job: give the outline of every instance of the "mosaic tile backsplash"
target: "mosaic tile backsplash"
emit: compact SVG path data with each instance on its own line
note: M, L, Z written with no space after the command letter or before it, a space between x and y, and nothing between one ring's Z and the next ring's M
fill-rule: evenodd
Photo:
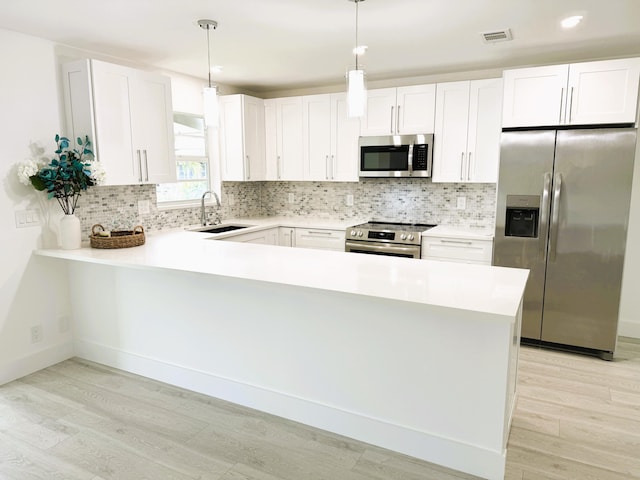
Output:
M494 184L446 184L432 183L430 179L364 179L359 182L223 182L221 219L258 216L312 216L325 219L348 220L368 219L440 224L455 226L494 228L496 188ZM156 231L196 224L200 221L200 208L160 209L156 207L155 185L94 187L81 195L76 214L81 220L84 238L88 237L92 224L102 224L107 230L130 229L137 225L142 225L146 231ZM149 200L150 214L138 215L138 204L139 200ZM466 209L456 209L457 197L466 197ZM212 218L216 207L207 206L207 216ZM347 196L353 196L353 206L347 205ZM293 194L293 202L289 204L289 194Z

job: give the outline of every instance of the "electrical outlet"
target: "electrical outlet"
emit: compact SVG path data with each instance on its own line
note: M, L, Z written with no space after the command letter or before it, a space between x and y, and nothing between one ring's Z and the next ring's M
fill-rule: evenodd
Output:
M354 204L354 195L350 194L347 194L346 197L346 205L349 206L353 206Z
M462 210L466 209L466 197L462 196L463 197L457 197L457 200L456 207L458 210Z
M31 327L31 343L35 343L40 342L43 340L43 329L42 325L36 325Z
M295 202L295 198L294 193L288 193L288 203L293 204Z
M139 200L138 203L138 213L141 215L145 215L150 213L150 204L149 200Z
M235 198L234 194L228 194L227 197L229 205L232 206L235 204Z

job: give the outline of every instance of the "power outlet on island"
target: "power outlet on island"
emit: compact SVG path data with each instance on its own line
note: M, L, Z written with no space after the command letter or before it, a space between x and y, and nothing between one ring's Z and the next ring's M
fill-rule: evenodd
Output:
M456 209L461 210L467 209L466 208L466 197L462 196L461 197L457 197L456 208Z

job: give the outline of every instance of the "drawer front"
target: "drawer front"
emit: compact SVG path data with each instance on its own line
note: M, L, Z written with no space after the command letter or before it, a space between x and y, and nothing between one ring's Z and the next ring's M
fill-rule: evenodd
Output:
M301 248L313 248L344 251L345 237L345 231L318 229L309 229L295 228L295 246Z
M492 240L484 240L457 238L440 237L430 237L422 239L422 252L421 257L424 259L432 259L453 261L469 263L476 263L490 265L492 258L492 248L493 244Z

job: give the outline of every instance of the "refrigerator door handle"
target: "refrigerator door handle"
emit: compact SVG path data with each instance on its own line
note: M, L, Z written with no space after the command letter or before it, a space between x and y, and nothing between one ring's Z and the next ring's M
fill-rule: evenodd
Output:
M554 189L552 210L551 219L551 230L549 250L549 261L555 261L556 255L558 236L559 212L560 208L559 204L562 185L562 175L556 172L554 180Z
M542 198L540 220L540 229L541 231L539 237L539 255L542 260L544 260L546 251L549 223L550 198L551 184L551 173L545 171L544 178Z

